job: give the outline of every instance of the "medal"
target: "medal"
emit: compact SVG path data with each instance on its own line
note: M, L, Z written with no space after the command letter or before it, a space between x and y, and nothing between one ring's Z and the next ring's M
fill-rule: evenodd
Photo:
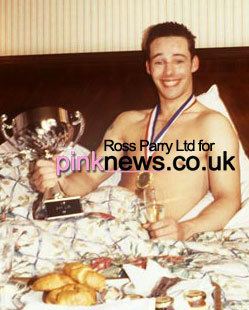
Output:
M162 129L157 135L154 139L154 136L155 128L157 120L160 110L160 106L159 104L152 110L148 124L146 132L146 140L149 141L149 144L153 142L154 143L160 143L168 130L181 114L195 102L195 96L192 94L177 110ZM136 185L138 189L144 189L149 187L152 183L152 173L148 171L143 171L138 174L136 181ZM154 151L150 151L149 145L145 150L145 157L148 161L148 157L153 155Z
M152 175L151 173L147 171L142 171L144 172L140 172L137 177L136 184L137 188L140 189L144 189L150 186L152 182Z

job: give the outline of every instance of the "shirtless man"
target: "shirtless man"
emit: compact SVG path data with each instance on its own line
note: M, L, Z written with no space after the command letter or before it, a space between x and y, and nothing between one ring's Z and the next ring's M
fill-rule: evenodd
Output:
M219 113L205 107L195 100L178 118L163 137L162 142L173 143L174 147L167 156L164 151L157 151L155 156L163 156L167 167L171 166L175 157L180 155L184 157L195 156L200 160L200 168L194 172L188 169L180 171L174 169L161 171L153 174L153 184L156 189L157 201L166 201L166 218L156 223L146 225L152 238L157 238L185 240L195 233L205 231L222 229L240 207L240 178L238 148L238 138L228 120ZM147 72L151 77L158 91L160 106L160 111L155 124L155 136L159 133L175 112L191 95L193 91L192 74L199 69L199 59L195 54L195 38L185 26L170 22L166 22L149 28L144 38L143 49L147 58L146 65ZM54 186L58 180L63 191L68 195L84 195L96 189L99 184L109 177L111 173L95 172L77 172L65 177L58 179L55 173L55 164L49 161L39 160L32 180L39 191L44 192L46 188ZM125 112L119 115L107 131L101 144L97 150L97 156L113 156L120 158L125 153L112 151L109 147L104 151L104 142L109 139L121 143L135 143L139 146L141 140L146 139L145 135L152 109ZM215 163L217 156L221 156L225 150L229 156L235 156L232 163L235 169L213 171L209 169L203 170L203 166L208 167L208 157L212 157ZM215 200L203 210L198 216L191 220L179 223L178 221L198 203L210 189ZM197 142L201 140L213 144L212 150L200 152L196 144L194 151L176 151L176 139L182 147L185 140ZM136 179L139 172L129 173L123 172L120 184L134 192L136 188ZM128 151L126 155L139 157L144 155L144 150L140 151L138 147L136 151Z

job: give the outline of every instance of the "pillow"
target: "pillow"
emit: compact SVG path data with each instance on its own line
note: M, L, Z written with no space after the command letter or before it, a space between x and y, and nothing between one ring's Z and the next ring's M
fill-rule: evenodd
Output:
M198 101L207 107L207 108L212 109L223 114L225 116L230 120L233 126L235 125L232 122L228 112L221 98L220 99L218 88L215 84L211 86L208 91L204 93L197 96Z
M202 94L197 97L198 101L207 107L214 110L219 112L229 119L233 127L236 129L228 112L221 98L220 98L218 89L217 85L212 85L209 90L205 93ZM249 196L249 160L244 150L240 141L239 142L239 152L240 158L241 180L241 192L242 198L241 196L242 204Z

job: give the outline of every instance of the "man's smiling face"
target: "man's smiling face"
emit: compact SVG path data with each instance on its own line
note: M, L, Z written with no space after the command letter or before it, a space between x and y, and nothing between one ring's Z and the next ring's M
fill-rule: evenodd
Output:
M192 73L197 71L199 63L197 56L194 56L192 60L187 41L184 37L171 36L169 37L160 37L152 41L150 48L150 58L146 63L146 67L147 71L151 76L157 88L161 103L171 100L181 99L186 100L184 99L192 94Z

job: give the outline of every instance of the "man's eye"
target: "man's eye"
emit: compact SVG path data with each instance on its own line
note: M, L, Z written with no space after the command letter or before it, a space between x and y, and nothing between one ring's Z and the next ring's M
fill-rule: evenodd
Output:
M162 65L163 63L163 61L155 61L155 65Z
M175 62L178 64L181 64L185 61L181 60L176 60Z

